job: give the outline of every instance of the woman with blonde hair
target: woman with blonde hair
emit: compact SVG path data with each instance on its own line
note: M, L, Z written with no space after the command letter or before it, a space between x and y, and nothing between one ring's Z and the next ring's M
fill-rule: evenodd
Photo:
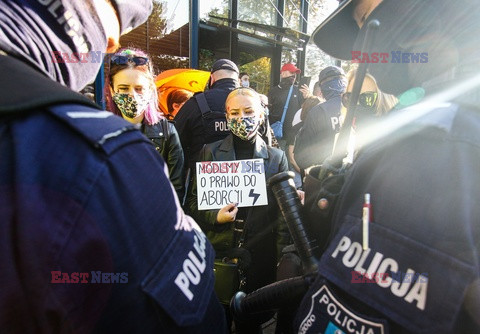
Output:
M398 100L394 95L384 93L380 90L374 77L368 73L365 76L362 86L357 107L357 111L364 112L371 116L381 116L386 114L397 104ZM350 71L346 75L348 82L346 91L342 96L342 114L345 113L348 106L356 75L358 69L354 69ZM363 116L360 113L358 116Z
M197 201L197 183L195 178L187 196L187 201L192 215L205 233L215 249L218 258L229 263L241 254L240 261L245 273L245 284L240 288L246 292L250 292L275 281L276 266L281 254L282 249L290 243L290 237L286 223L282 216L272 191L267 188L267 197L268 205L247 206L230 203L218 210L198 210ZM266 145L259 133L260 124L265 116L264 111L259 94L251 88L242 87L234 90L228 95L225 104L227 124L231 132L225 139L205 145L199 155L199 161L226 161L252 159L262 159L264 163L265 180L278 173L288 171L287 160L284 151ZM258 324L237 324L236 333L255 333L258 329ZM219 296L222 302L228 304L232 296ZM221 281L221 277L217 277L217 281Z
M355 117L353 121L352 128L348 145L348 153L345 161L349 162L353 162L355 153L359 148L358 143L364 140L372 129L378 118L384 116L392 110L399 101L394 95L384 93L380 90L374 77L367 72L363 81L355 111ZM357 71L357 69L353 69L347 73L347 78L348 82L346 92L342 94L342 124L345 117L348 107L350 107L350 101ZM360 135L364 139L357 140Z

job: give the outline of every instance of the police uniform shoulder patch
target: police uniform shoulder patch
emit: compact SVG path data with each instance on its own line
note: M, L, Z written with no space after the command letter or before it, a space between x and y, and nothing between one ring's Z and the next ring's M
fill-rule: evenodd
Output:
M319 271L324 278L355 299L368 305L387 319L412 332L437 333L450 330L462 305L463 293L476 276L475 266L406 236L383 225L373 222L369 222L369 248L362 248L362 217L345 216L343 224L321 258Z
M306 298L311 300L309 301L304 300L302 304L311 306L308 312L303 318L299 319L300 324L296 326L299 334L315 333L336 334L350 333L363 334L388 334L388 324L386 320L376 319L363 315L347 306L335 295L333 290L323 278L319 277L312 288Z
M87 106L72 104L54 106L47 109L52 115L66 124L80 134L95 147L103 150L106 154L110 154L118 148L130 142L141 141L149 142L138 130L138 125L131 124L107 111L100 111Z
M213 290L214 279L213 272L213 265L215 253L205 235L191 218L185 216L184 225L176 226L177 237L167 248L164 254L153 267L142 282L141 288L147 294L180 326L192 326L200 323L207 311L208 304Z

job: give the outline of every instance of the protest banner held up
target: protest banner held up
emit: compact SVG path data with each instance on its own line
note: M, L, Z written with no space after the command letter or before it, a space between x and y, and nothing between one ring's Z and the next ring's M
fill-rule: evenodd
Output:
M265 172L265 168L263 159L250 159L248 160L222 161L214 161L198 162L196 166L198 206L199 210L219 209L230 203L238 203L238 207L259 206L268 204L266 187Z

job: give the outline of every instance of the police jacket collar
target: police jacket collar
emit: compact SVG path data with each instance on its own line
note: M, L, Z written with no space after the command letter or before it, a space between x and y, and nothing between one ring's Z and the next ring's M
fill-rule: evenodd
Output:
M219 151L223 153L217 157L217 159L227 161L234 160L236 159L233 141L233 135L229 134L222 142L219 147ZM257 134L254 151L253 158L257 158L268 159L269 155L268 156L268 151L266 143L262 140L260 136Z
M215 82L211 87L210 89L234 89L238 87L238 80L231 78L226 78L215 81Z
M0 114L9 114L21 112L64 103L71 103L85 105L98 109L100 109L98 105L81 95L47 77L21 61L11 56L0 54L0 85Z

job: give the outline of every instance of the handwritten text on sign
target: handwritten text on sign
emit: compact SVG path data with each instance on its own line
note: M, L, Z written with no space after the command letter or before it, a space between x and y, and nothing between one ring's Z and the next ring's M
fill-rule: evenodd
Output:
M214 161L198 162L196 165L198 210L219 209L230 203L238 203L238 207L259 206L268 204L266 187L264 162L263 159L252 159L248 160L224 161Z

